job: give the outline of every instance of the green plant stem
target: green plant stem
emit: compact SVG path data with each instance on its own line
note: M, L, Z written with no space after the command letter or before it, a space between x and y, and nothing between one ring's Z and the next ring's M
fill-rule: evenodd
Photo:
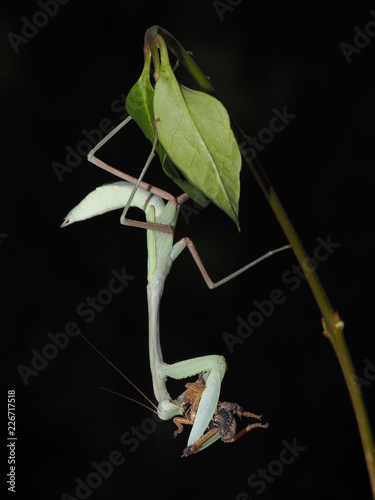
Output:
M311 265L309 259L303 246L278 197L262 168L259 161L253 162L243 154L244 157L267 199L288 240L292 247L296 257L304 272L322 316L323 330L324 335L330 340L340 364L350 396L357 421L374 500L375 498L375 448L371 429L366 409L360 388L356 381L354 366L343 334L344 323L340 319L338 313L334 311L317 274Z
M199 86L201 90L211 95L216 96L216 92L204 73L201 70L189 53L184 48L170 33L161 27L155 25L147 30L145 36L145 47L151 47L151 51L153 46L159 46L157 39L159 34L164 40L169 50L176 56L179 61L188 71L193 77Z
M285 234L304 273L320 311L324 328L323 333L330 341L339 361L350 396L354 410L360 434L371 485L374 500L375 500L375 449L370 424L360 389L356 381L354 368L350 354L347 347L343 333L344 324L334 310L323 287L317 274L311 265L307 254L281 202L257 158L253 161L249 158L246 152L247 139L245 135L232 119L232 127L240 145L241 153L258 183ZM216 93L210 82L190 55L170 33L158 26L153 26L146 32L145 45L152 46L155 42L155 37L162 36L168 47L194 78L201 90L216 97Z

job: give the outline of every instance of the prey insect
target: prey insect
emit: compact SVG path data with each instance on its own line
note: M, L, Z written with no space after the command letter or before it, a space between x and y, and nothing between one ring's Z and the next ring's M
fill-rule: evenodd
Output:
M148 263L147 292L149 320L149 356L154 395L158 403L157 412L162 421L177 417L182 417L193 422L187 445L190 450L184 456L203 450L225 434L220 433L220 419L226 416L226 409L219 406L219 398L221 383L227 367L225 359L219 355L208 355L184 360L171 364L166 363L163 358L160 340L159 317L160 304L166 278L174 261L187 246L209 288L214 288L227 282L261 261L288 247L283 247L266 254L216 283L212 281L204 267L193 243L189 238L184 238L173 244L173 236L181 204L188 198L186 194L176 199L171 194L167 204L152 190L139 189L134 193L133 184L126 182L118 182L100 187L93 191L67 215L61 227L126 206L130 196L134 196L130 206L139 208L144 211L146 218L147 239ZM166 384L168 378L182 379L199 374L203 372L204 386L197 403L186 406L186 391L175 399L170 396ZM194 405L194 417L189 417Z
M236 415L240 420L242 416L261 420L261 415L257 415L251 412L245 411L238 404L229 402L220 402L219 400L216 410L205 434L194 444L186 447L183 451L182 458L187 457L196 452L204 449L209 438L218 433L223 442L228 443L232 443L254 428L268 428L268 423L264 424L260 422L249 424L237 433L237 424ZM202 394L205 387L204 373L200 373L196 382L185 384L186 389L181 403L183 410L183 415L174 417L173 422L177 427L173 434L175 439L183 430L185 425L194 425L195 418ZM158 415L157 406L141 390L81 333L81 337L114 369L146 400L147 404L130 397L107 388L102 387L100 388L121 397L139 405Z
M264 424L260 423L261 415L257 415L251 412L245 411L236 403L225 402L219 401L216 410L210 422L206 433L195 443L185 448L181 457L187 457L199 450L203 450L207 441L212 437L218 433L222 441L226 443L232 443L254 428L268 428L268 423ZM176 424L177 429L174 433L174 438L183 431L183 425L193 425L195 420L197 409L198 408L202 393L205 388L204 374L200 373L198 380L194 383L190 383L186 384L187 390L183 399L184 417L174 417L172 421ZM237 433L237 424L236 415L240 420L242 416L259 420L259 422L249 424Z

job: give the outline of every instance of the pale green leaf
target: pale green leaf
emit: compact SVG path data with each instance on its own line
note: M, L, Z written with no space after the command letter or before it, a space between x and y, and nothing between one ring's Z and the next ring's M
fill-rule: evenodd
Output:
M154 106L154 117L160 119L156 123L158 137L168 156L176 166L191 183L196 186L214 203L220 208L238 225L238 205L240 189L239 175L241 166L241 155L230 124L229 116L224 106L215 98L203 92L192 90L179 85L171 68L166 51L162 50L159 76L155 85Z

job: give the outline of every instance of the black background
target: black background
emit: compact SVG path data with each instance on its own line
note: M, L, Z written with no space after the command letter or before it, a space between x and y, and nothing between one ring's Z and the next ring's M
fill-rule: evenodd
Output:
M66 213L96 186L116 180L84 160L60 181L50 165L55 161L65 163L66 145L74 149L84 137L82 130L93 130L105 117L116 125L124 115L115 101L127 93L142 72L144 31L154 23L165 27L186 47L207 74L227 107L250 136L269 126L275 108L297 115L259 156L311 256L320 237L341 244L317 270L332 302L345 321L347 341L358 375L375 378L374 370L364 373L366 359L375 364L372 311L373 301L372 174L375 104L373 67L375 44L373 39L347 62L339 45L344 41L353 44L356 26L363 28L372 19L370 2L301 3L295 2L242 1L219 17L212 1L107 2L70 2L15 53L7 37L10 32L21 35L23 15L30 19L41 9L37 2L13 2L1 6L1 47L2 135L0 215L1 315L5 372L2 411L6 414L6 389L17 390L17 450L16 489L19 498L60 498L65 493L76 497L76 477L84 481L94 471L92 462L103 463L115 449L126 459L92 492L90 499L121 498L255 498L284 499L371 498L366 468L351 404L334 352L322 333L319 311L305 282L293 292L280 276L296 263L291 251L275 257L214 292L207 290L187 251L176 261L166 285L161 314L162 343L165 360L171 362L204 354L221 353L230 366L223 382L221 399L238 402L248 409L262 414L271 427L266 431L254 431L231 446L220 442L190 459L179 459L188 434L172 439L172 422L152 424L147 410L98 389L104 386L131 396L135 391L78 336L25 385L18 372L19 365L31 366L33 348L40 352L50 341L46 334L60 332L72 320L105 355L151 396L152 390L148 364L146 297L146 248L144 231L120 226L114 213L61 230L59 226ZM286 241L246 165L241 173L240 235L233 224L212 205L186 220L181 216L176 237L191 236L214 280ZM151 147L133 123L104 148L101 156L118 167L137 176ZM230 353L222 337L225 332L236 334L239 316L245 319L254 308L253 300L266 300L274 289L281 289L286 298L252 335ZM112 269L122 270L136 277L89 324L76 313L78 305L108 286ZM305 450L260 493L246 482L260 468L274 467L285 445L294 441ZM178 194L155 161L147 175L150 182ZM119 438L133 427L142 426L144 439L133 452ZM370 418L374 422L374 383L367 379L363 392ZM6 489L4 460L2 489ZM183 69L177 75L186 82ZM180 386L170 385L177 395Z

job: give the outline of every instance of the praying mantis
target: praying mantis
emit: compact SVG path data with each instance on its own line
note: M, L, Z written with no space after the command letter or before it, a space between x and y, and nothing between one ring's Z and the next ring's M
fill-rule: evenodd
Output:
M133 221L125 218L125 211L119 220L122 224L138 226L147 229L148 272L147 277L147 290L149 325L149 358L152 377L154 395L158 403L157 410L158 416L163 420L173 419L178 428L174 435L181 433L183 424L193 425L182 456L188 456L204 449L220 438L225 442L232 442L255 427L266 428L260 421L261 416L245 411L235 403L219 402L221 384L227 367L225 359L219 355L206 355L169 364L163 360L160 338L159 315L160 304L166 279L175 260L185 248L189 249L207 285L211 289L222 285L273 254L289 247L288 245L269 252L216 283L211 280L192 241L185 237L174 243L174 234L180 207L189 197L186 193L176 198L170 194L142 182L140 187L135 191L136 180L102 162L91 153L88 157L91 161L121 178L125 177L133 182L122 181L102 186L94 190L65 217L62 227L111 211L126 207L130 201L130 206L139 208L145 213L146 221ZM187 385L187 390L175 399L170 396L166 384L168 377L179 380L198 374L199 378L197 382ZM243 416L256 418L258 422L248 425L237 434L235 418ZM148 161L151 161L157 139L155 134L153 148ZM105 137L95 151L105 142ZM169 200L165 205L163 198Z
M222 285L273 254L290 247L288 245L269 252L216 283L211 280L192 241L185 237L174 243L174 234L181 205L191 197L201 205L205 203L207 197L232 219L238 227L239 174L241 165L241 156L226 109L216 98L206 93L189 89L179 84L170 65L164 35L175 45L179 43L162 28L155 26L146 31L144 51L145 61L141 76L127 96L126 106L129 116L99 142L88 155L88 160L97 166L119 177L122 181L100 187L93 191L66 216L62 227L111 211L122 208L121 224L147 229L147 290L149 325L149 357L154 394L158 403L157 414L163 420L173 419L177 427L174 436L182 432L184 424L192 426L187 445L183 452L184 457L203 450L220 438L225 442L232 442L256 427L265 428L269 425L261 423L261 416L243 410L237 403L219 402L220 387L227 367L225 359L219 355L206 355L169 364L164 361L160 341L159 310L165 282L173 263L185 248L189 250L209 289ZM116 169L96 157L95 153L132 119L135 121L152 144L151 152L138 179ZM142 180L156 152L164 170L185 193L177 197ZM180 380L199 374L197 382L186 384L186 390L174 400L170 395L166 385L168 378ZM126 217L129 207L137 207L144 212L146 220L133 220ZM242 416L258 420L238 432L236 418ZM151 58L154 66L155 89L149 81Z

